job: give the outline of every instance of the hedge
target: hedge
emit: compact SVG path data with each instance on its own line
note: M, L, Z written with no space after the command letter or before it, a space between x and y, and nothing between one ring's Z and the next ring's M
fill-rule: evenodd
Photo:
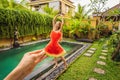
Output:
M20 36L35 35L39 35L45 33L49 33L51 31L52 27L52 20L53 18L51 16L47 15L41 14L38 12L34 12L26 10L19 10L9 9L5 9L1 8L0 11L0 38L12 38L14 34L14 30L16 26L18 30L18 31L20 35Z

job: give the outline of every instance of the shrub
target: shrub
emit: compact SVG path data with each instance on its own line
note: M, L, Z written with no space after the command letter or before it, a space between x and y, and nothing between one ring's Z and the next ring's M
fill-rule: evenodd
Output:
M18 31L20 34L20 36L35 35L39 35L43 33L49 33L51 31L52 25L52 20L53 18L51 16L47 15L41 14L38 12L34 12L26 10L21 10L9 9L5 9L1 8L0 11L0 38L9 38L13 37L14 28L17 27Z

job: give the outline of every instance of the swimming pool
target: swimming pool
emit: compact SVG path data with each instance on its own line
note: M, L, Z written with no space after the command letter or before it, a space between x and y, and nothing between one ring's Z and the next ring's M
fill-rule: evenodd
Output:
M1 80L13 70L20 61L24 54L27 52L40 49L44 48L48 42L49 41L42 41L44 42L40 42L33 44L21 47L12 49L6 51L0 52L0 80ZM61 44L63 48L67 51L67 55L69 52L70 51L75 47L77 46L75 44L65 43L67 42L62 42ZM41 62L36 66L34 70L38 69L40 66L48 61L52 61L53 59L53 57L49 57L47 58Z

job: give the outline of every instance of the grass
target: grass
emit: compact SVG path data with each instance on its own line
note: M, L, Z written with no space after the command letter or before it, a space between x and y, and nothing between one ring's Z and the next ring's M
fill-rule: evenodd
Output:
M95 63L99 60L100 60L99 57L101 54L102 46L104 45L105 41L106 40L101 40L103 41L98 41L94 42L92 46L91 47L97 48L96 52L95 53L92 57L87 57L83 55L84 53L75 61L71 64L73 65L70 65L68 69L59 77L58 76L57 80L87 80L91 77L93 77L97 79L98 80L119 80L120 78L120 62L115 62L111 60L111 54L113 50L112 49L112 48L107 51L109 51L107 57L107 59L106 60L102 60L102 61L106 62L106 65L104 66L102 66ZM94 72L93 73L93 69L96 67L99 68L103 68L101 69L105 70L105 74L103 75L98 74Z

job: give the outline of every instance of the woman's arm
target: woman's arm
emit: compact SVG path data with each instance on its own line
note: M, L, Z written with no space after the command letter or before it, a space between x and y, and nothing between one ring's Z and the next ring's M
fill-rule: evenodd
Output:
M64 22L63 15L61 13L62 18L61 27L60 25L60 30L62 33L62 29Z
M59 15L60 17L60 14L59 14L54 17L52 22L53 26L55 25L56 19Z
M54 27L56 20L57 17L61 15L60 14L56 15L53 19L52 23L53 25L53 30L54 28Z

